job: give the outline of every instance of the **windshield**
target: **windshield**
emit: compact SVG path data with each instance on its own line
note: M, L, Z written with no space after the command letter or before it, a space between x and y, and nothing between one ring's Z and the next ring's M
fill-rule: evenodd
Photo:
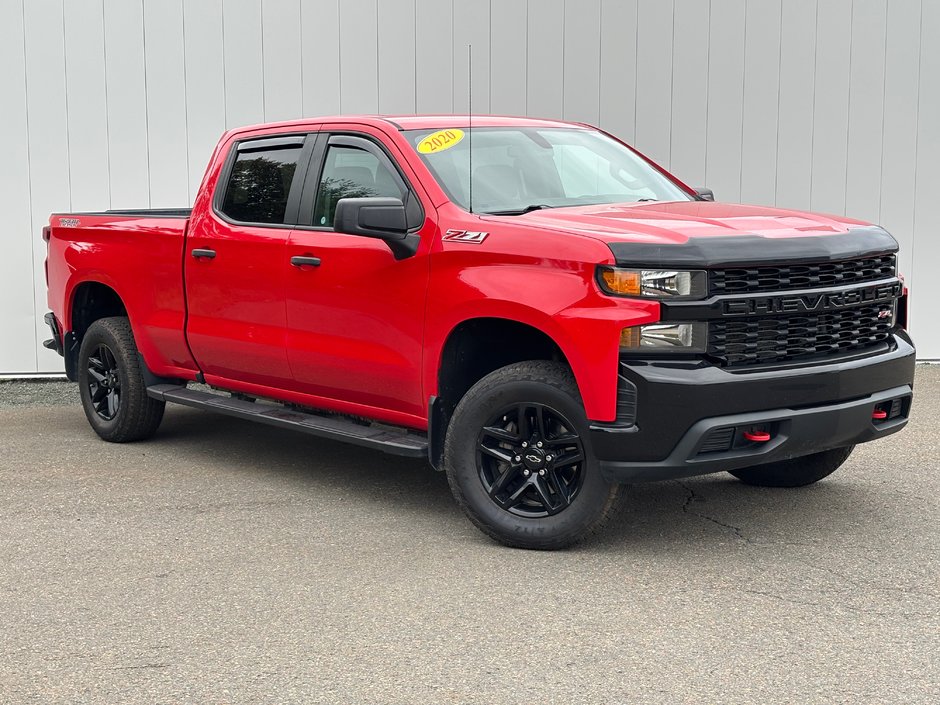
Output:
M473 127L472 136L472 205L470 183L470 131L458 129L404 131L407 137L451 200L466 210L496 214L517 215L534 209L609 203L693 200L687 193L627 147L598 131L574 128Z

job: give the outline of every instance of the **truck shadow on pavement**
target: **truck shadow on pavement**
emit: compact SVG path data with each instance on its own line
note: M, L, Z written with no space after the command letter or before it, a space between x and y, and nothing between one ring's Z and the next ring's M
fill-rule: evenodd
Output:
M440 530L462 543L492 544L490 540L472 528L452 499L445 477L423 461L386 455L380 452L199 411L170 407L159 433L150 441L135 447L147 447L198 472L203 467L242 478L299 486L303 493L340 495L366 512L373 508L440 523ZM623 487L621 502L605 529L572 550L602 550L606 552L655 553L664 550L700 550L718 545L745 547L776 544L795 545L818 545L834 533L857 532L860 523L871 514L863 507L880 502L879 489L869 483L853 481L852 468L866 461L851 459L835 476L812 487L782 490L748 487L726 474Z

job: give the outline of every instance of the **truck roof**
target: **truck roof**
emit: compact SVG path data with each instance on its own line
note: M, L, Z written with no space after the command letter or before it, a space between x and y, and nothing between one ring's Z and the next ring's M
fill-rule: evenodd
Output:
M341 122L352 122L375 126L391 124L401 130L467 127L470 117L466 114L435 114L433 115L350 115L320 116L296 120L260 124L235 128L230 132L238 133L267 128L292 126L301 127L307 126L311 127L326 123ZM554 120L515 116L481 115L473 114L472 121L475 126L488 127L584 127L584 124Z

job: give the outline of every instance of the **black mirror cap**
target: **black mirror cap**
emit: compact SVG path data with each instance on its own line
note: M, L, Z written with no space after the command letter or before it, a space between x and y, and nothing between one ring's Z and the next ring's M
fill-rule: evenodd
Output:
M342 198L337 202L334 217L334 231L339 232L381 239L386 241L397 260L415 254L420 239L415 233L409 233L407 211L401 199L389 197L365 197L363 198Z
M694 187L694 191L697 197L697 200L706 201L714 201L715 199L713 191L711 189L704 187Z

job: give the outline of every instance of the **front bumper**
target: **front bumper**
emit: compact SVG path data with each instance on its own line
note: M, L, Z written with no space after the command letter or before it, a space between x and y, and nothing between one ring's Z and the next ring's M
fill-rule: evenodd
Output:
M815 365L802 364L765 370L729 371L702 360L622 360L620 374L636 411L631 423L592 424L590 434L593 451L604 477L618 482L636 482L679 478L768 463L877 439L899 431L906 424L911 406L915 356L914 346L904 331L898 331L876 352ZM743 432L756 429L769 433L770 439L764 442L747 441ZM873 419L874 411L887 411L887 419Z

